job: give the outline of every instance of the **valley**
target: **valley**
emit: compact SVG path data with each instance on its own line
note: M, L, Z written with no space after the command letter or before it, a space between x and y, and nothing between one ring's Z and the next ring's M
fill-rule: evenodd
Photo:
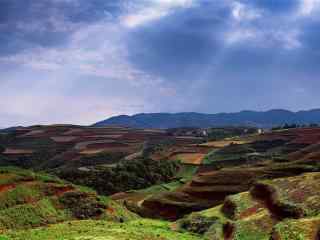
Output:
M320 213L318 184L320 177L320 127L300 127L285 129L260 131L260 129L242 127L208 128L143 129L113 126L103 127L88 127L73 125L35 126L14 128L0 132L0 240L17 239L70 239L152 239L156 240L173 239L234 239L238 240L261 239L318 239L320 227Z

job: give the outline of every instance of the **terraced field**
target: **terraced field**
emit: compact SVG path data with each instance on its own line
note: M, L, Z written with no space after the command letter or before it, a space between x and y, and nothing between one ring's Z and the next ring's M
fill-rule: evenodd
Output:
M200 138L194 138L179 136L170 136L165 130L133 129L122 127L86 127L71 125L52 125L50 126L35 126L15 129L0 138L0 144L5 148L0 163L12 165L32 167L43 169L52 168L56 168L58 164L48 164L51 162L58 162L62 165L75 164L80 162L83 156L93 156L103 153L117 154L122 153L121 158L135 154L141 151L145 143L151 141L159 142L164 141L172 141L179 148L198 142ZM193 150L195 154L201 154L197 150ZM95 165L94 161L91 165Z
M303 158L305 152L309 156L317 153L318 149L311 140L317 140L320 135L320 129L315 129L311 132L310 129L296 129L287 131L269 133L256 137L256 141L249 145L245 144L228 146L222 149L221 157L226 158L220 162L216 156L213 163L202 165L198 167L198 173L192 179L192 180L174 191L160 193L149 197L141 204L142 210L147 216L164 218L169 219L177 219L188 213L201 210L221 204L227 196L249 190L253 183L261 179L269 179L292 176L306 172L316 172L320 170L320 166L318 162L318 158ZM266 158L254 159L248 162L247 154L249 146L254 151L259 151L263 154L274 149L281 153L281 158L271 156ZM309 135L307 138L304 133ZM231 158L237 155L235 159ZM228 162L232 163L229 166Z
M265 240L273 239L282 240L296 240L300 239L309 240L314 240L319 238L320 224L319 185L320 173L309 173L294 177L263 181L256 183L250 191L227 197L223 204L201 212L192 214L178 221L175 228L201 234L207 239L225 239L248 240L254 240L258 239Z
M317 240L320 235L320 197L319 193L320 167L320 128L299 128L238 137L206 143L199 142L198 137L176 136L162 130L131 129L118 127L95 128L64 125L38 126L18 129L0 136L0 163L4 166L20 166L30 170L13 167L0 167L0 239L10 240L15 239L48 240L59 239L73 240L102 239L147 239L154 240L179 239L270 240ZM79 185L91 186L93 189Z

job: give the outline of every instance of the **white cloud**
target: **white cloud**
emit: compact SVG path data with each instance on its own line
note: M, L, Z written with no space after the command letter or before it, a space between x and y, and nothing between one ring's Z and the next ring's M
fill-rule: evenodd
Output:
M254 27L245 27L237 26L231 29L224 34L225 42L229 45L234 45L243 43L247 43L251 46L254 46L262 48L267 48L280 47L286 50L293 50L302 47L302 44L299 39L300 35L299 29L275 28L271 28L261 29Z
M231 6L231 11L233 18L237 21L250 21L261 17L262 15L262 13L260 9L254 8L242 3L238 2L233 2Z
M272 19L262 10L256 7L251 6L248 4L241 3L237 1L233 1L231 4L231 10L232 18L230 22L230 28L223 33L225 43L228 45L235 45L245 43L249 44L252 46L263 48L267 48L280 47L286 50L291 50L299 48L303 45L302 44L299 39L301 30L300 32L299 26L293 26L291 20L292 16L288 17L289 21L285 21L279 24ZM307 1L320 1L320 0L304 0ZM284 21L280 17L279 21ZM263 25L260 20L263 19Z
M82 27L70 33L69 41L64 47L50 48L40 47L26 50L11 56L0 57L0 65L7 64L14 66L13 70L2 78L11 79L6 83L0 82L0 88L7 93L0 96L0 109L4 116L12 116L0 121L0 126L8 126L8 118L12 119L10 125L22 124L62 122L66 121L81 124L88 124L105 118L112 115L128 113L129 114L149 110L154 103L149 99L161 99L165 97L173 97L176 93L174 88L168 85L168 83L158 76L153 75L138 68L129 61L125 30L120 23L102 21ZM87 79L86 85L81 87L81 92L75 91L81 83L81 79ZM30 82L28 88L21 87L21 82ZM107 92L103 93L100 87L107 88ZM98 83L90 81L99 78ZM91 91L83 91L87 86ZM23 74L22 68L28 74Z
M316 11L320 9L320 0L300 0L300 7L298 13L298 15L303 16L308 16L312 14Z
M169 11L166 9L160 9L147 8L149 9L144 9L139 12L140 13L132 14L128 15L123 17L122 22L124 26L131 28L137 27L137 26L145 24L145 23L159 19L168 15Z
M66 47L60 48L38 48L32 49L7 57L0 58L0 62L12 63L26 66L36 70L59 71L73 71L79 74L83 74L124 81L133 85L153 83L153 78L156 78L134 67L128 60L128 52L122 38L122 33L116 25L105 22L99 22L83 28L72 34L70 42Z
M302 45L302 44L299 39L300 33L300 31L296 29L292 29L290 30L281 30L273 32L272 34L275 40L281 43L283 47L284 48L288 50L296 49L301 47Z
M228 32L226 32L225 37L226 43L229 45L231 45L239 43L246 41L249 41L254 39L257 38L258 33L257 32L255 29L245 28L237 28L239 29L234 29Z
M148 6L144 6L140 9L135 9L133 10L135 11L130 13L129 9L129 14L122 16L121 19L122 25L129 28L133 28L138 26L143 25L148 23L162 18L172 13L175 9L180 8L187 8L193 6L194 2L194 0L150 0L149 4L146 5Z

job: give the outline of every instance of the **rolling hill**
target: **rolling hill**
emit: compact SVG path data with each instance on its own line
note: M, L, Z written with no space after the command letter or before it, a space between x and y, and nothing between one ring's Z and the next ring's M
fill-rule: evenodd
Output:
M200 127L204 128L209 127L237 125L235 126L254 126L264 128L281 125L286 123L291 124L295 123L298 124L320 123L320 109L316 109L307 111L292 112L287 110L280 110L272 110L263 112L251 111L243 111L235 113L228 113L208 114L191 112L181 113L143 113L130 116L124 115L117 116L95 123L94 126L100 126L117 125L140 128L160 128L164 129L166 128L189 127Z
M198 240L202 239L233 240L302 239L311 240L318 239L320 232L319 180L320 176L320 127L301 127L243 134L243 128L214 128L212 139L197 137L198 132L204 129L185 128L164 130L158 129L142 129L112 126L106 127L90 127L71 125L55 125L43 126L37 125L29 127L19 127L0 134L0 240L53 240L57 239L72 240L77 239L126 240L130 239L167 240Z

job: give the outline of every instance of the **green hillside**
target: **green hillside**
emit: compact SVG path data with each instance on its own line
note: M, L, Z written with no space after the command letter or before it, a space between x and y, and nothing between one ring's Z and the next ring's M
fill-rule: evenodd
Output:
M11 167L1 167L0 172L0 240L19 239L40 240L49 239L112 239L152 239L156 240L173 239L196 240L201 238L199 236L189 233L180 233L172 231L168 222L143 219L127 210L124 206L106 197L99 196L91 189L70 184L51 175L35 173L29 170L25 170Z

